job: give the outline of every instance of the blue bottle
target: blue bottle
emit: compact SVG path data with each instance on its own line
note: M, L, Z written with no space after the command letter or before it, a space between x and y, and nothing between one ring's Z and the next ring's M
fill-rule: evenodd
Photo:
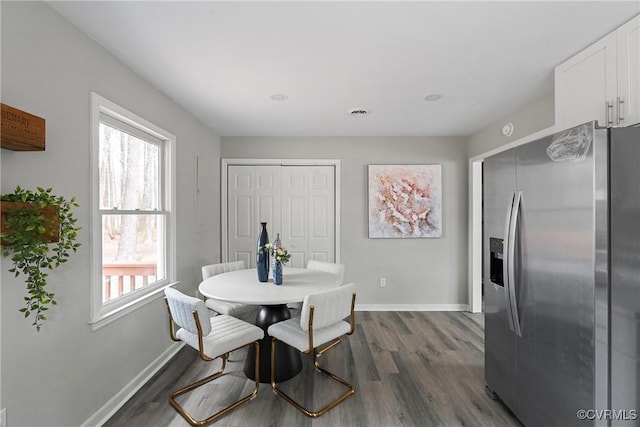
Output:
M257 260L256 264L257 268L258 280L261 282L268 282L269 266L269 252L261 252L260 248L266 245L269 241L268 233L266 228L267 224L266 222L261 222L262 228L259 235L257 243Z

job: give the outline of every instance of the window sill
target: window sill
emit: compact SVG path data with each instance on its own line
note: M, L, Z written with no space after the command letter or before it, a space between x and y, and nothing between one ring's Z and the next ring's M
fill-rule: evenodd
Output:
M180 282L176 281L163 286L124 305L107 312L101 313L94 319L93 318L89 323L93 332L133 312L151 302L154 301L163 296L165 288L173 286Z

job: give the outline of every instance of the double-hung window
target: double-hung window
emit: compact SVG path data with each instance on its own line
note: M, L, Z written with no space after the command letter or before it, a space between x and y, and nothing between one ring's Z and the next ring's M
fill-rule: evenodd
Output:
M92 200L93 206L92 223L93 277L91 322L94 329L134 309L160 292L163 287L175 280L175 230L173 212L174 181L172 163L175 137L151 123L92 92Z

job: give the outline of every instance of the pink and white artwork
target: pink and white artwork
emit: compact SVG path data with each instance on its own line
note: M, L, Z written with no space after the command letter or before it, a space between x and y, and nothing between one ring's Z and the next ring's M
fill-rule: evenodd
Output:
M437 238L442 236L442 186L441 165L369 165L369 238Z

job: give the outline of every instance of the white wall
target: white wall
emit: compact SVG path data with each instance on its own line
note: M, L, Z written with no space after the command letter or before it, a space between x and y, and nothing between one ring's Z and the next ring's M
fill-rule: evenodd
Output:
M555 121L554 93L551 92L522 106L501 119L487 126L469 137L468 142L468 157L472 158L507 144L518 140L536 132L554 125ZM503 125L508 123L512 123L514 127L513 135L509 136L504 136L501 132Z
M6 407L10 426L77 426L88 420L136 376L172 345L168 335L166 308L160 298L131 314L94 332L89 327L90 247L89 224L89 177L90 165L89 92L94 91L176 135L177 139L177 180L178 216L177 231L178 277L183 287L193 291L199 281L200 265L219 260L219 187L220 141L218 136L80 32L43 2L1 2L2 102L46 119L46 152L13 152L1 149L1 192L10 192L18 185L28 188L39 186L52 187L56 193L69 197L76 195L81 206L76 211L79 220L81 249L69 262L50 274L48 289L56 294L59 305L51 309L40 333L18 311L22 304L25 288L22 280L13 278L5 261L2 266L1 333L1 407ZM203 162L210 165L210 177L205 184L205 208L210 214L203 226L196 226L194 218L194 167L196 155L200 155Z
M370 308L462 308L467 302L467 151L466 138L434 137L222 137L222 158L318 158L341 159L341 261L346 265L345 280L358 283L358 305ZM368 209L367 164L426 164L441 163L443 176L443 239L368 239ZM379 287L379 277L387 278L387 287Z

